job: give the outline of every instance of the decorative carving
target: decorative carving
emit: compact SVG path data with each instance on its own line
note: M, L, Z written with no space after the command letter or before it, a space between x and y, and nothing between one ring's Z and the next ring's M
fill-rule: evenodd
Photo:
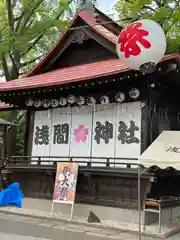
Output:
M82 44L84 41L89 39L90 38L84 31L80 30L76 32L76 35L73 41L71 42L76 43Z

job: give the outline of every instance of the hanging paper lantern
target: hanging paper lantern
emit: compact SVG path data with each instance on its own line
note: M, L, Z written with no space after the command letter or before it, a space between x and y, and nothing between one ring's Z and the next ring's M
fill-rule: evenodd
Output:
M118 92L115 96L115 100L120 103L124 101L125 99L125 94L121 92Z
M79 96L76 100L77 105L79 105L80 106L85 104L85 98L81 96Z
M41 106L41 100L35 100L34 102L34 106L37 108Z
M140 91L138 89L134 88L132 88L129 92L129 96L133 99L137 99L139 97L140 93Z
M51 101L48 99L44 99L42 102L42 106L45 108L47 108L51 105Z
M67 99L63 97L61 97L59 101L60 106L65 106L67 103Z
M67 102L70 104L74 104L76 101L76 97L73 95L69 95L67 98Z
M93 97L88 97L87 100L87 105L95 105L96 103L96 99Z
M59 100L55 99L52 99L51 102L51 106L54 107L58 107L59 103Z
M34 102L32 99L27 99L25 103L26 105L26 106L30 107L33 106Z
M110 101L108 96L102 96L100 99L100 103L103 104L108 104Z
M143 19L128 25L119 35L118 40L116 47L117 53L121 61L125 63L128 67L132 69L139 70L142 72L147 73L153 72L157 63L162 59L166 50L166 38L163 30L159 24L153 21L148 19Z

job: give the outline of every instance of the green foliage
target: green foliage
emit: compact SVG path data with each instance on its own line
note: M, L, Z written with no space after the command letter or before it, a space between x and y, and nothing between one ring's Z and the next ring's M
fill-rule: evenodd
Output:
M18 111L16 116L16 120L14 121L13 121L16 125L16 139L12 142L16 143L16 151L15 155L23 155L24 151L24 142L25 126L25 112L21 111ZM0 112L0 118L7 119L5 120L10 120L9 117L10 117L10 113L8 112ZM0 153L2 150L2 139L0 139Z
M66 27L78 4L78 0L56 0L56 4L50 0L0 0L0 70L3 70L6 81L9 81L18 78L20 74L26 73L42 58L57 41L61 33ZM0 117L6 118L10 121L15 121L17 125L16 130L16 139L10 139L12 140L11 144L16 143L16 153L9 153L18 155L23 154L24 146L24 132L25 122L24 113L18 112L14 114L6 113L0 113Z
M0 19L1 23L0 28L0 68L4 70L4 73L7 81L18 77L19 73L26 72L28 65L28 69L32 67L33 61L29 61L38 58L39 60L41 56L45 55L59 37L61 33L66 27L68 23L72 13L71 9L73 3L73 10L77 0L57 0L56 4L49 0L5 0L0 0ZM27 64L24 63L27 61Z
M10 112L3 111L5 112L0 112L0 118L7 119L8 119L9 113Z
M151 19L159 23L163 28L165 32L168 44L167 53L179 52L180 50L180 34L179 36L180 30L180 1L178 0L161 0L163 1L155 0L118 0L117 4L115 6L116 11L118 12L120 20L124 18L128 19L132 19L129 22L129 20L123 23L127 24L136 21L140 19Z
M24 112L20 112L17 117L16 121L14 122L17 124L16 129L16 154L17 156L21 156L24 155L24 143L25 127L25 114Z

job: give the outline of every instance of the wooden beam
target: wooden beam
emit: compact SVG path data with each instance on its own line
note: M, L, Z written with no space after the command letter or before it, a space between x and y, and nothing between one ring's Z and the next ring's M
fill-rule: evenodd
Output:
M61 47L59 51L55 53L57 55L55 56L50 60L49 60L47 65L45 65L44 70L43 72L47 71L50 67L58 58L67 48L72 42L75 38L76 36L77 35L73 32L74 33L70 33L68 38L65 43L63 47Z
M101 45L115 54L116 54L117 57L116 51L116 47L115 44L114 44L101 36L101 35L98 34L94 31L90 29L86 28L84 28L84 32L88 35L93 39L99 43Z

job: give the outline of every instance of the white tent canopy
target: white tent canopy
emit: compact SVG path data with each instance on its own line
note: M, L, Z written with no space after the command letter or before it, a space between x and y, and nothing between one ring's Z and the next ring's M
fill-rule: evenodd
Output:
M147 168L148 168L155 165L156 166L163 169L168 167L172 167L178 170L180 170L180 131L163 131L151 145L140 155L139 160L139 164L141 164Z

